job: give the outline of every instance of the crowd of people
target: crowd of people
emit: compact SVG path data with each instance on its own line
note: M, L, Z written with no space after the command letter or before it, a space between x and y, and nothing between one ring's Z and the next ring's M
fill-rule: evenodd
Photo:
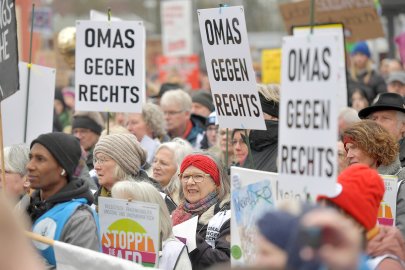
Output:
M140 113L118 113L114 114L74 111L74 93L67 88L56 90L55 101L54 132L40 135L28 145L7 146L4 150L5 175L4 184L8 202L0 198L0 214L9 216L8 203L14 204L17 214L27 215L33 232L43 234L44 230L53 230L50 238L97 251L101 250L98 214L99 197L107 197L154 203L159 206L161 240L158 267L162 269L206 269L223 265L229 268L231 253L231 218L230 165L270 172L277 172L279 103L281 88L277 85L256 84L267 130L223 129L218 124L210 89L190 91L178 83L162 84L158 94L144 104ZM357 269L405 269L405 168L405 101L405 73L403 65L397 59L385 59L377 71L371 59L371 53L366 42L359 42L352 48L348 73L348 107L341 109L339 116L339 142L337 142L339 171L335 195L319 195L316 202L300 203L289 201L263 215L257 223L255 266L264 269ZM380 174L397 176L398 186L395 222L392 226L379 225L377 221L379 208L385 192L384 183ZM174 236L172 227L191 219L198 215L196 231L196 249L189 252L186 245ZM37 267L56 268L55 254L51 246L35 242L34 247L42 257L28 256ZM16 237L23 247L22 253L34 253L34 249L21 237ZM8 236L0 229L0 240Z

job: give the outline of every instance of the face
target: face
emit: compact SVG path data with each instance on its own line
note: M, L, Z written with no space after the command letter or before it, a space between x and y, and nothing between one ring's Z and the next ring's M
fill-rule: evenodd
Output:
M54 108L56 112L57 115L58 113L58 115L62 113L64 108L62 102L59 100L54 100Z
M357 112L366 107L369 105L367 99L362 96L359 92L354 92L352 95L352 108L354 108Z
M257 266L264 267L268 269L285 269L287 261L287 253L266 239L260 234L256 237L256 243L258 248L256 258L256 262L255 262Z
M99 184L105 188L110 191L115 183L119 180L114 174L115 169L117 165L117 163L112 159L106 155L100 153L96 153L98 154L94 156L93 162L94 164L94 169L96 170L98 178Z
M114 118L115 124L122 126L126 127L125 126L126 122L126 117L125 113L115 113L115 117Z
M77 128L73 129L73 135L79 139L80 141L80 145L87 151L91 149L97 142L99 138L99 135L98 135L89 129L83 128Z
M65 104L70 108L74 108L75 106L75 98L73 96L69 95L64 95L64 98L63 96Z
M339 141L338 144L338 173L342 172L348 165L347 159L346 156L346 151L344 147L344 145L342 141Z
M220 147L222 152L225 153L226 153L227 137L226 133L226 129L220 129L219 133L220 135ZM228 130L228 152L229 154L233 154L233 150L231 136L232 130Z
M394 93L396 93L402 96L404 96L405 94L405 85L398 81L396 81L389 83L387 86L387 92Z
M142 114L138 113L130 113L128 117L127 128L129 132L130 132L137 137L138 141L141 141L145 135L151 135L150 128L148 128L148 127L143 119Z
M355 67L359 69L363 69L366 68L368 60L368 57L366 55L359 53L356 54L352 56L352 61Z
M5 174L5 179L6 191L7 195L8 195L14 198L17 198L24 194L29 187L29 183L27 179L19 174L14 172L6 171ZM0 172L0 190L2 187L2 178L1 169Z
M396 111L388 110L390 111L378 111L371 114L368 118L378 123L379 124L393 136L396 140L400 140L402 137L402 135L405 131L405 124L400 122L399 122Z
M152 165L153 174L153 178L163 187L164 187L169 184L169 183L171 179L177 171L177 167L174 161L174 155L171 151L166 148L162 148L155 154L154 159Z
M183 132L186 126L188 121L190 118L190 112L188 112L181 110L181 107L176 104L165 104L162 108L166 122L166 128L169 133L174 133Z
M216 145L217 141L218 127L217 125L211 125L207 127L206 133L209 144L209 146L211 146Z
M217 188L213 180L210 176L204 176L204 180L202 182L198 183L195 182L194 179L191 179L186 182L182 180L181 181L183 192L186 199L189 203L194 203L198 202L209 195L209 194L217 189ZM190 166L184 170L183 175L186 176L193 175L193 176L198 174L203 175L207 173L193 166Z
M367 165L371 168L372 168L376 169L377 167L376 160L367 155L367 153L356 146L356 145L352 143L348 143L346 144L346 148L347 156L346 154L347 160L349 165L357 164L358 163Z
M248 154L248 148L244 141L243 140L242 135L242 131L236 131L233 138L232 142L234 154L238 163L241 164L243 164Z
M32 189L40 189L45 192L49 195L53 195L57 193L67 182L67 180L65 181L61 178L61 174L63 169L57 162L50 152L41 144L35 143L31 149L29 156L29 161L26 167L28 171L28 180Z
M193 102L191 112L194 114L199 115L204 117L208 117L210 115L211 111L206 107L199 103L197 103Z

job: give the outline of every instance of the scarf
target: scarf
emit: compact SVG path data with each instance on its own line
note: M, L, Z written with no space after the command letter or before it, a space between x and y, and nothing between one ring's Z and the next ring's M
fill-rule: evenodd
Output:
M187 201L181 204L173 211L172 216L173 226L174 226L188 220L194 216L198 215L199 216L206 211L212 206L216 204L219 200L218 196L218 192L214 191L209 194L204 198L196 203L188 203Z

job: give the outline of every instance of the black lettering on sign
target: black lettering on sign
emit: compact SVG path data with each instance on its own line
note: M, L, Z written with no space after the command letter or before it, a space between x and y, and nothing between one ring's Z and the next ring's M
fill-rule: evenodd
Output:
M116 29L114 30L109 28L105 29L98 28L98 29L87 28L85 31L85 46L91 48L95 47L98 48L127 48L129 49L135 47L135 31L132 29L128 29L124 30L120 29Z
M135 76L135 59L114 59L106 58L108 59L98 58L85 58L84 63L84 71L86 75L97 75L101 76L105 75L126 76Z
M260 117L259 103L255 95L251 94L252 95L246 94L213 94L216 109L219 116L251 116Z
M128 103L126 102L135 103L139 103L139 88L136 86L128 86L106 85L97 85L93 84L89 85L84 85L82 83L79 87L79 101L101 102L117 103L119 102Z
M246 59L234 58L230 59L211 59L211 65L213 73L213 76L216 81L249 81L248 69L247 66Z
M288 128L303 129L330 129L330 114L331 112L330 105L331 107L330 100L289 100L287 103L287 115L286 120Z
M232 20L230 23L230 19L226 18L227 19L217 19L207 20L204 22L205 30L207 41L209 45L217 45L224 44L222 45L235 44L241 44L242 41L239 26L239 22L237 18L232 18Z

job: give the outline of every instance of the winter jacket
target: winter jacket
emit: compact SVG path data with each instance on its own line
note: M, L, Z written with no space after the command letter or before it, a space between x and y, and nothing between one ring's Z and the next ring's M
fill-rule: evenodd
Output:
M356 88L360 88L364 90L369 100L374 100L377 95L386 92L387 90L386 84L383 78L373 70L371 72L371 76L368 82L369 83L365 83L365 77L367 76L367 72L365 71L357 75L357 78L352 78L349 74L348 79L348 89L349 91L348 96L350 99L352 94Z
M205 129L205 119L204 117L192 114L190 120L192 124L192 128L190 132L187 135L185 139L196 149L200 149L200 145L204 135Z
M229 262L230 258L230 196L228 195L219 203L210 207L209 209L200 216L197 226L196 242L197 248L189 254L191 262L192 262L193 270L206 269L213 265L218 263ZM219 224L222 226L215 226Z
M253 164L251 164L250 157L247 157L244 163L243 167L251 169L273 172L277 172L277 165L278 139L278 121L266 120L266 126L267 130L253 130L250 132L249 139L251 151L252 152Z
M403 237L405 238L405 186L402 181L405 180L405 168L402 168L398 159L391 164L387 166L380 166L378 169L378 173L386 175L394 175L398 177L398 190L397 195L396 216L396 227L400 230Z

